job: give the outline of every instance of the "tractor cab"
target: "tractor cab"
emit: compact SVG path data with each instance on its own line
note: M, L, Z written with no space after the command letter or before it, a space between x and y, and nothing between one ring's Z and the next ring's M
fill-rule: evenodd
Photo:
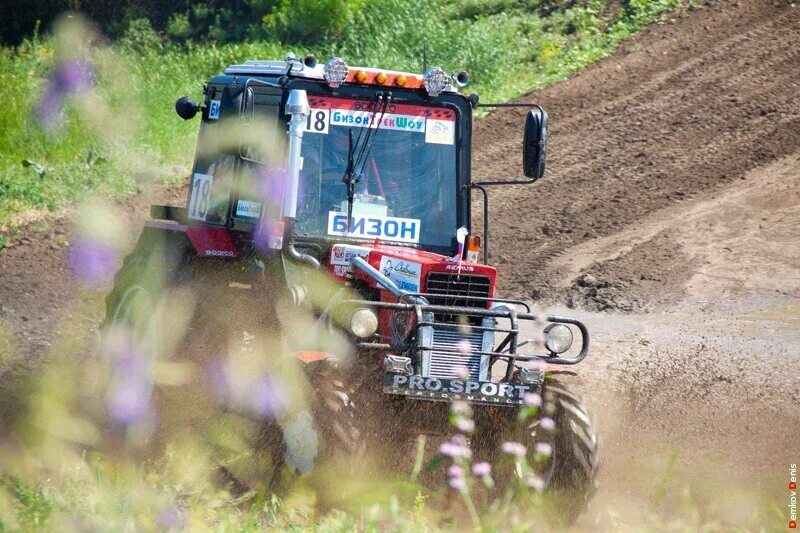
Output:
M352 339L356 350L376 354L385 364L385 392L439 400L461 398L480 403L520 404L525 393L535 390L543 372L525 363L574 364L585 357L589 342L582 323L565 317L550 317L543 333L549 340L546 354L521 353L520 323L538 320L527 303L495 297L497 271L487 264L488 213L486 188L490 185L532 183L543 175L547 135L547 114L537 105L528 113L523 138L523 171L527 179L474 183L471 178L472 114L479 97L458 92L470 79L464 71L452 77L436 66L420 74L348 66L340 57L320 65L312 55L300 60L288 54L284 61L251 61L230 67L207 83L204 103L198 106L183 96L175 109L184 120L203 112L199 140L186 209L155 206L152 212L155 217L179 222L200 255L230 259L253 254L263 258L282 257L286 263L326 270L333 279L353 288L360 298L348 301L330 300L326 314L348 317L340 325ZM482 236L472 231L470 196L476 190L484 194L483 263L478 262ZM573 339L571 325L582 335L579 354L566 356Z

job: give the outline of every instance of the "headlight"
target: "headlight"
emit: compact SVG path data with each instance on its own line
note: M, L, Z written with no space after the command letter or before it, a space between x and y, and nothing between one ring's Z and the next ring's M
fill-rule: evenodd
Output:
M363 308L356 311L351 315L350 322L350 329L353 335L362 339L366 339L372 337L377 330L378 324L378 319L376 314L372 309Z
M547 349L554 353L559 354L566 352L570 347L573 341L573 334L569 327L563 324L554 323L549 325L544 329L545 339L545 345Z
M443 69L439 67L432 67L425 72L424 77L424 86L429 95L435 97L439 95L446 87L449 81L449 78Z
M323 66L323 76L330 86L335 88L345 81L348 73L348 67L345 61L338 57L333 57Z

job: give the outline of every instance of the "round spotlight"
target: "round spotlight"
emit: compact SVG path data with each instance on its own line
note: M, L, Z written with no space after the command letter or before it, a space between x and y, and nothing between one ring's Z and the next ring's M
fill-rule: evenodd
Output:
M544 329L545 339L545 345L548 350L556 354L560 354L566 352L572 344L573 340L573 334L569 327L563 324L554 323L549 325Z
M373 336L377 330L378 326L378 319L377 314L372 310L367 308L363 308L356 311L351 315L350 322L350 329L353 335L362 339L367 339Z
M460 71L455 77L456 84L460 87L464 87L467 86L470 80L469 75L466 71Z
M429 95L435 97L439 95L445 89L449 82L448 76L442 68L438 67L432 67L425 72L423 80L424 80L424 86Z
M395 84L400 87L404 87L407 83L407 77L401 74L396 76L395 80Z
M346 80L349 68L343 58L335 57L329 60L324 66L323 73L324 78L330 86L335 88L338 87Z

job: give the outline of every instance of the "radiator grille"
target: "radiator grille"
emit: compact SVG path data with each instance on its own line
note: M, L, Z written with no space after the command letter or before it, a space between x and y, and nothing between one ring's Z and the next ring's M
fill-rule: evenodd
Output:
M450 273L446 272L430 272L427 278L426 294L433 295L428 298L431 304L438 305L480 307L487 306L482 302L471 302L462 297L467 296L489 298L490 280L489 276Z
M432 348L430 358L429 376L440 378L454 378L458 377L456 369L460 367L467 367L470 380L480 380L481 355L469 355L481 351L482 332L476 331L464 336L455 328L434 327ZM443 353L442 350L457 351L460 353Z

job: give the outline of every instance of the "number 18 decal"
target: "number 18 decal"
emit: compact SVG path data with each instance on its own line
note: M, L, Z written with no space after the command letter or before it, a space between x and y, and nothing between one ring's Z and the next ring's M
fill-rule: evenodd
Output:
M209 209L210 195L213 176L197 173L195 173L193 178L191 195L188 213L189 218L196 220L205 221Z
M306 132L315 133L328 134L330 110L326 109L314 109L312 108L309 115L306 119L304 130Z

